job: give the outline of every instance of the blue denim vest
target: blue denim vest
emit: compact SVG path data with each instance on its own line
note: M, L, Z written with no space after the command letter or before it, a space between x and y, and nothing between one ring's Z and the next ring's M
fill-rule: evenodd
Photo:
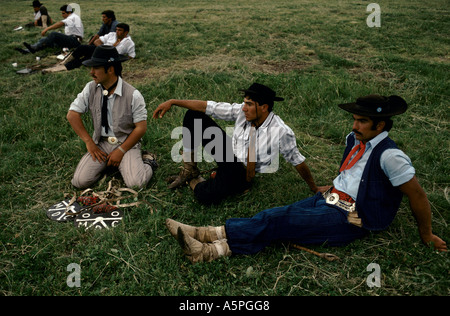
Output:
M374 148L366 164L360 183L356 200L356 209L360 218L362 219L363 227L369 230L378 231L386 229L392 222L399 208L403 195L399 188L392 185L382 169L380 165L380 158L383 152L387 149L394 148L398 148L393 140L387 137ZM354 138L350 137L341 162L341 166L354 144Z

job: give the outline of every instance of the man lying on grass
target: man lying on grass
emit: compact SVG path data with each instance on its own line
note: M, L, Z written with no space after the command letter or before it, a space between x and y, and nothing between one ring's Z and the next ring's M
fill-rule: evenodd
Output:
M161 118L174 105L188 109L185 115L183 123L183 169L179 175L171 178L169 188L173 189L189 182L198 201L205 204L217 203L229 196L241 193L250 188L251 182L256 172L263 173L275 172L278 168L278 158L280 152L288 163L293 165L297 171L313 192L318 190L304 157L298 150L294 133L283 121L280 117L272 112L274 101L283 101L284 99L276 96L276 92L262 84L254 83L246 90L241 90L245 93L243 102L231 104L223 102L192 100L169 100L159 105L154 112L153 118ZM217 175L206 180L202 178L196 162L197 152L200 145L213 157L218 166ZM233 136L229 137L217 124L211 117L218 119L235 122Z
M333 186L325 190L319 188L322 193L286 206L264 210L251 218L235 218L227 220L225 226L215 227L193 227L169 219L165 222L172 235L176 237L185 254L192 263L205 262L233 254L255 254L273 242L291 242L303 244L327 244L333 246L342 246L367 235L371 231L380 231L386 229L392 222L398 210L404 193L408 197L411 209L417 223L420 236L425 245L433 244L436 250L447 251L446 243L432 232L430 203L415 175L415 171L408 156L404 154L387 135L393 124L391 117L405 112L408 104L399 96L383 97L375 94L359 98L355 103L341 104L341 108L353 114L353 131L347 137L347 143L338 176L333 180Z

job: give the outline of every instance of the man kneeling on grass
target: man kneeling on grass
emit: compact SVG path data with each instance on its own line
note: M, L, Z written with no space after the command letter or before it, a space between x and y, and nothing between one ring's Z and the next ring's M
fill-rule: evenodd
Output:
M273 242L290 242L304 244L321 244L326 243L331 246L342 246L367 235L371 231L380 231L386 229L392 222L398 210L404 193L408 198L412 212L417 222L419 234L424 244L432 244L437 251L447 251L446 243L432 232L431 219L431 208L425 192L419 184L409 157L404 154L387 135L393 124L391 117L405 112L408 104L399 96L382 97L376 94L358 98L355 103L342 104L338 106L354 115L353 131L347 136L346 147L338 175L333 182L333 186L314 196L289 205L265 210L250 218L235 218L227 220L225 226L215 227L195 227L179 223L171 219L166 220L166 225L172 235L176 237L185 254L192 263L205 262L233 254L255 254Z
M84 66L91 67L90 75L94 78L85 87L70 106L67 116L69 122L76 133L85 143L88 151L81 159L75 171L72 183L75 187L82 189L87 188L96 182L101 176L103 171L109 166L118 168L127 187L145 187L150 180L157 165L153 155L147 152L142 152L140 142L147 130L147 112L144 98L140 92L122 79L122 62L128 59L120 56L116 48L112 46L102 45L96 48L91 59L83 62ZM94 132L92 137L88 134L81 115L90 112L94 128Z

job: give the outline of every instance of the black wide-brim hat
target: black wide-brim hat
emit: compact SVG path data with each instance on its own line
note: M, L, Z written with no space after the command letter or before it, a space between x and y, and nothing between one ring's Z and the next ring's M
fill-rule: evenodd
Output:
M102 45L97 47L96 47L91 58L91 59L84 61L82 64L88 67L96 67L110 65L123 62L129 59L125 55L120 55L115 47L107 45Z
M338 106L342 109L353 114L371 117L390 117L396 115L402 114L407 110L408 106L405 100L398 96L394 95L387 97L379 95L373 94L374 95L369 95L358 98L354 103L339 104Z
M270 88L264 85L257 83L253 83L249 88L244 90L239 90L245 93L249 93L264 97L264 98L273 100L274 101L284 101L284 98L276 96L276 92L274 91Z
M33 1L32 5L30 6L35 7L40 7L44 4L39 2L41 1Z

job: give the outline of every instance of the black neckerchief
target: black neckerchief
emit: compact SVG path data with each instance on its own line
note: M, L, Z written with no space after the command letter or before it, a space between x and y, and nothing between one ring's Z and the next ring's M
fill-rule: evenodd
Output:
M118 82L118 79L110 88L106 89L105 89L102 84L101 86L103 90L102 92L103 96L103 101L101 115L101 119L102 127L106 128L105 129L105 132L108 133L109 126L108 122L107 113L107 104L108 96L113 89L117 86Z

